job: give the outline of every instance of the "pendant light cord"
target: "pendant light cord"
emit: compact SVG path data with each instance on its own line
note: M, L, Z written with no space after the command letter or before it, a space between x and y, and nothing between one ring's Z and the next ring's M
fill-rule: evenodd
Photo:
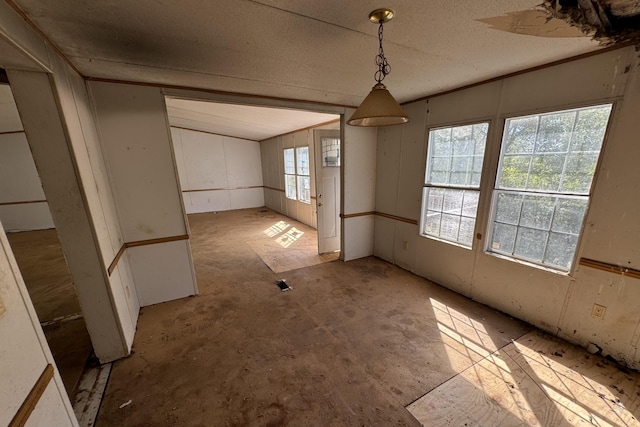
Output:
M384 54L382 42L383 40L383 23L384 22L380 21L378 30L379 46L379 52L375 59L375 62L378 68L374 75L375 80L380 84L384 79L390 72L390 66Z

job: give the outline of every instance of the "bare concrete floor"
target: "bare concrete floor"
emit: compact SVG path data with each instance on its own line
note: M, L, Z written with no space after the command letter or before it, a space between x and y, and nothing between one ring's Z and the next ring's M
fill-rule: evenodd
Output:
M524 348L512 347L517 339L527 343L529 332L545 337L526 325L374 257L348 262L335 261L275 274L247 244L264 237L274 223L291 220L264 208L190 216L191 240L200 296L142 308L132 356L115 363L97 421L97 426L400 426L443 425L534 425L547 410L536 400L546 395L523 393L515 405L521 411L509 411L514 391L522 381L513 380L504 389L483 387L489 378L507 385L509 365L499 362L500 357L516 360ZM570 345L552 340L541 349L561 365L564 345L586 360L601 364L600 360ZM631 373L622 373L628 399L640 392L638 377ZM495 375L473 377L485 363L500 368ZM273 283L283 276L294 289L283 293ZM491 417L495 411L506 408L507 414L501 418ZM480 408L483 418L475 418L473 409ZM532 360L543 353L525 353ZM467 417L446 418L458 412ZM528 412L522 401L537 410Z
M73 398L76 387L92 349L92 345L82 315L71 277L63 254L56 229L10 233L7 236L38 317L43 327L44 333L64 383L67 393Z

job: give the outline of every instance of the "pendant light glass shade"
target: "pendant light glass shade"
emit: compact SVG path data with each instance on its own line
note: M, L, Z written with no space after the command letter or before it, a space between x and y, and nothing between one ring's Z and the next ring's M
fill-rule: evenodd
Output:
M384 126L401 124L409 122L409 118L405 111L397 102L382 83L377 83L355 112L347 122L349 125L360 126Z

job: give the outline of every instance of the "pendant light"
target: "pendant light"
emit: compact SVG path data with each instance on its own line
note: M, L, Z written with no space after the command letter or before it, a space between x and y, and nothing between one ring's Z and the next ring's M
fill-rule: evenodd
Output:
M378 68L374 75L376 82L371 91L348 121L347 124L355 126L384 126L400 124L409 122L409 118L404 110L393 97L382 82L386 76L390 73L390 66L384 54L382 43L383 37L383 23L388 22L395 16L393 10L384 8L375 10L369 14L370 21L378 24L379 52L375 59L375 62Z

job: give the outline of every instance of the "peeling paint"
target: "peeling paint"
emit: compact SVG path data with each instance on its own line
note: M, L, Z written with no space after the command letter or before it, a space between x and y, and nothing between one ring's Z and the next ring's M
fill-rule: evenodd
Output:
M560 38L584 37L583 32L565 21L554 17L550 17L544 10L523 10L525 11L511 12L501 16L478 19L477 21L490 25L491 29L522 35L541 37Z

